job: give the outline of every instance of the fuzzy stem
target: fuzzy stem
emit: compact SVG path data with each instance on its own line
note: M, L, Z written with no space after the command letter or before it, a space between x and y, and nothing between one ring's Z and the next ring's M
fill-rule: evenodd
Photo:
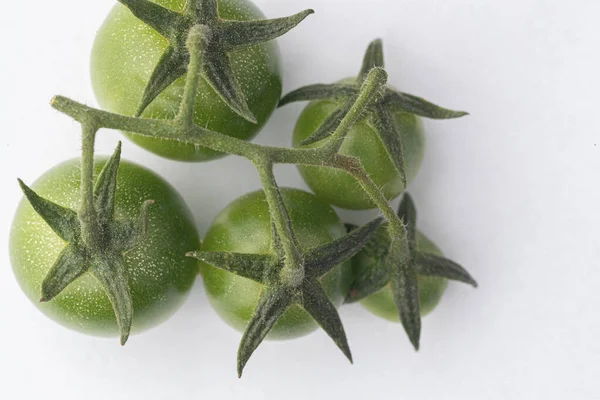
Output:
M185 127L193 126L193 121L196 101L198 93L198 88L201 77L202 56L205 46L206 38L211 35L210 27L202 25L196 25L190 29L187 41L187 45L190 55L190 60L182 100L176 120L183 124Z
M304 269L299 245L293 231L291 224L291 220L285 205L273 171L273 164L267 160L254 162L260 175L269 208L271 219L274 224L285 254L285 264L281 272L281 277L284 282L292 286L298 286L304 281Z
M93 124L87 123L82 124L82 146L81 169L81 185L80 189L81 197L81 202L78 214L80 220L82 237L83 241L91 247L93 247L98 236L99 228L96 210L94 204L94 154L95 140L97 129Z
M358 96L350 109L338 126L335 131L323 146L323 148L327 153L332 155L337 153L344 139L352 127L363 118L368 107L378 96L382 96L382 92L387 82L387 73L381 68L373 68L365 79Z

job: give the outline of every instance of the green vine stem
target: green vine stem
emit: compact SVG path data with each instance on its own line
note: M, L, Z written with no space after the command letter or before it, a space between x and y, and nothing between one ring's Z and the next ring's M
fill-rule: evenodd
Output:
M99 228L96 212L94 205L94 153L96 133L98 129L90 123L82 123L82 146L81 169L81 202L78 214L81 226L81 233L83 241L90 246L94 246L99 240L98 236Z
M321 286L319 279L337 265L355 255L368 241L385 219L389 242L385 265L390 265L389 277L402 324L414 348L418 350L421 327L418 296L417 273L423 272L466 279L463 269L443 260L430 260L428 270L418 270L412 246L414 221L394 211L381 189L373 181L358 158L339 154L340 147L353 126L364 120L371 121L396 168L404 179L403 151L398 132L391 116L393 112L405 112L430 118L457 118L467 113L444 109L415 96L395 91L386 85L388 76L384 69L381 40L371 42L356 84L311 85L292 92L281 99L280 106L295 101L335 98L342 102L334 114L307 140L320 146L308 148L283 148L254 144L198 126L193 121L200 79L204 80L234 112L249 121L257 122L232 72L229 53L237 49L269 41L291 30L314 11L309 9L289 17L258 21L230 21L219 18L217 0L189 0L181 14L146 0L119 0L137 17L149 25L168 41L168 46L150 78L135 117L119 115L90 107L62 96L53 97L51 106L82 124L81 206L78 214L42 199L21 182L25 194L36 210L69 245L43 283L42 301L50 300L75 279L89 270L102 282L112 303L121 332L121 342L126 343L134 315L122 253L141 242L146 234L148 201L143 204L138 222L115 220L114 203L120 154L120 144L94 185L94 142L99 129L108 128L154 138L172 140L246 158L254 164L262 182L272 222L273 254L246 254L197 251L187 254L214 266L259 282L265 286L253 315L242 338L238 352L238 373L240 377L245 364L273 326L290 306L302 306L326 332L350 361L352 357L339 315ZM274 164L312 165L343 170L355 179L383 215L337 240L315 248L303 249L299 244L273 171ZM147 106L168 86L187 72L184 90L178 112L173 120L158 120L139 117Z
M301 282L302 272L302 264L291 226L281 199L272 170L273 164L282 163L322 166L344 170L356 179L380 210L389 223L388 228L394 243L390 255L394 260L396 265L401 265L403 273L408 274L412 271L405 228L402 220L398 217L381 191L366 172L358 158L342 155L337 152L349 129L361 119L369 106L382 97L387 81L387 74L383 68L375 67L369 71L354 102L331 136L321 147L307 149L303 148L281 148L254 144L203 128L193 124L191 111L195 102L202 58L204 27L200 25L191 28L187 43L190 55L190 63L180 110L175 120L157 120L123 116L92 108L61 96L55 97L51 103L52 107L84 124L92 122L94 127L116 129L156 138L166 138L205 147L215 151L236 155L247 158L254 163L258 170L266 192L271 216L280 239L286 256L286 265L282 274L291 281ZM420 331L418 301L415 310L404 317L403 322L412 343L417 349ZM414 302L407 298L405 303L413 303L410 307L415 308Z

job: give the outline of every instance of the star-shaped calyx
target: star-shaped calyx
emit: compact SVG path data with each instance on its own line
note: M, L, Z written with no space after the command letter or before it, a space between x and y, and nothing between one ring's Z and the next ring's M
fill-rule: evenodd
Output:
M121 148L120 142L117 149L104 166L94 187L94 207L97 215L98 229L96 240L92 243L87 243L83 240L80 220L76 212L45 199L38 195L19 179L19 183L26 197L34 209L67 245L42 282L40 302L50 301L65 289L68 285L87 272L91 273L102 285L113 306L121 337L121 344L125 344L129 336L133 317L133 306L123 254L137 246L146 237L148 221L148 208L154 201L146 201L141 207L141 212L138 220L124 220L115 218L115 199Z
M219 17L217 0L187 0L182 12L176 12L146 0L118 0L124 5L129 8L136 17L150 26L168 40L168 47L159 61L145 89L141 103L137 112L137 116L141 115L148 105L167 87L186 72L190 61L190 56L186 43L190 29L195 26L201 26L203 51L202 56L201 75L232 110L250 122L257 123L256 119L248 107L245 96L235 79L228 54L240 48L260 44L274 39L284 34L296 26L314 10L306 10L290 17L256 21L244 21L224 20Z
M327 296L319 281L320 278L337 265L345 261L357 253L366 243L382 222L383 218L378 218L338 239L323 245L302 251L302 265L297 266L295 280L286 279L283 273L285 260L275 227L273 227L273 254L248 254L225 252L194 252L187 254L208 264L260 283L265 286L254 313L243 335L238 352L238 373L240 377L249 358L283 314L293 305L298 305L304 308L325 331L352 363L352 358L345 333L337 310Z
M416 244L417 231L416 226L416 208L410 195L405 193L398 210L398 216L405 223L408 240L412 268L405 268L401 265L390 262L388 255L390 251L391 242L387 229L387 225L382 225L369 241L364 248L374 260L368 267L355 271L356 275L346 299L348 303L358 301L378 291L390 282L394 300L397 306L402 324L411 337L414 346L418 349L418 334L413 337L412 332L420 332L420 323L419 296L416 275L433 276L464 282L477 288L477 283L462 266L446 258L418 250ZM347 224L348 231L352 232L356 227Z
M404 170L404 158L400 132L393 115L398 112L403 112L434 119L446 119L457 118L468 114L464 111L454 111L440 107L421 98L405 93L399 92L388 86L384 90L379 98L371 103L365 112L363 118L373 129L378 135L394 165L402 178L406 188L406 178ZM325 119L315 132L304 140L300 145L308 145L327 138L333 133L352 106L359 94L362 85L370 70L376 67L384 68L384 59L381 39L377 39L370 43L367 49L359 75L354 82L346 82L331 84L316 84L303 87L291 92L283 97L279 103L280 107L289 103L298 101L329 100L337 104L338 108Z

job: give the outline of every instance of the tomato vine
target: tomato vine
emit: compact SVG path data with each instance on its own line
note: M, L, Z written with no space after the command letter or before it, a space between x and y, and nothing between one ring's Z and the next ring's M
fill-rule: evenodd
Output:
M371 115L377 120L382 141L405 183L401 149L390 115L391 109L434 118L455 118L466 114L443 109L417 97L395 92L386 85L388 76L383 67L380 42L373 42L368 51L356 85L315 85L293 92L284 98L281 103L334 96L343 100L343 105L309 141L320 145L309 148L282 148L254 144L195 125L193 116L200 79L206 79L229 107L245 119L256 122L228 66L227 52L237 47L252 45L273 39L290 30L313 11L308 10L287 18L246 22L223 21L219 18L216 0L188 1L183 13L176 13L145 0L119 0L169 40L169 46L148 83L137 116L129 117L90 107L62 96L56 96L51 103L52 107L78 121L82 128L81 206L77 214L81 232L81 247L104 260L113 260L122 249L114 246L115 257L108 255L105 245L107 238L94 192L94 144L97 132L102 128L116 129L152 138L172 140L246 158L253 163L260 177L267 201L272 224L274 254L270 256L236 253L195 251L187 254L211 265L263 283L266 287L241 342L238 354L238 375L242 373L247 361L285 310L295 304L301 304L328 334L347 357L353 360L338 312L325 295L317 279L339 263L348 259L361 250L385 219L388 238L385 264L390 266L389 277L402 324L414 348L418 349L421 330L417 276L414 253L414 222L409 211L397 214L381 190L373 181L358 158L340 154L340 146L354 125ZM381 212L382 216L334 241L308 250L299 246L273 170L273 165L282 163L317 166L342 170L354 178ZM181 104L173 120L142 119L141 113L167 86L187 72ZM107 291L114 294L111 298L120 328L122 344L127 340L132 319L130 295L121 276L111 276L105 279ZM457 273L439 264L437 269L428 270L430 274L456 279ZM257 269L270 270L270 274L258 275ZM132 233L141 237L143 229L132 229ZM33 204L42 202L33 196L27 196ZM380 288L369 288L373 292Z

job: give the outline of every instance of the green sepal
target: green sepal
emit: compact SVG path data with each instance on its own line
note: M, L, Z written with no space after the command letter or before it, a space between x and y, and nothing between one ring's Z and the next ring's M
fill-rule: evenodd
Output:
M251 122L256 124L257 120L248 107L245 96L235 79L230 61L227 54L216 48L207 48L203 54L201 75L225 103L234 111L239 115Z
M312 277L320 277L339 264L349 259L360 251L384 220L383 218L377 218L362 226L353 230L344 236L335 240L308 250L305 256L305 265L306 273Z
M97 179L94 190L94 203L100 224L104 224L114 219L114 214L118 173L120 163L121 149L121 142L119 142L113 154L103 167Z
M218 34L222 36L224 46L223 50L229 51L262 43L275 39L285 34L302 22L307 16L314 13L313 9L308 9L288 17L257 21L242 21L224 20L219 25Z
M264 339L275 324L288 308L293 304L295 295L294 291L290 288L284 286L274 287L267 286L264 290L262 295L242 337L238 351L238 360L237 367L238 377L241 377L244 368L252 354Z
M386 108L379 106L372 115L369 122L383 144L389 158L392 162L400 176L404 187L407 187L407 182L404 167L404 153L400 133L392 115Z
M33 208L59 237L65 241L71 243L78 242L81 236L80 223L76 212L70 209L61 206L39 196L21 180L19 178L18 182L24 194Z
M356 85L340 84L313 84L295 90L282 97L279 102L278 108L293 102L304 101L308 101L328 99L343 103L347 103L349 97L354 97L359 94L359 89Z
M456 111L443 108L419 97L404 93L398 92L388 89L386 92L384 101L386 108L394 112L404 112L414 114L423 117L433 119L450 119L457 118L468 115L468 113L463 111Z
M155 68L143 93L141 102L135 115L138 118L152 102L156 97L175 81L186 73L189 60L189 54L175 47L169 46L162 56Z
M277 263L272 255L260 254L250 254L226 252L216 252L196 251L185 254L186 256L195 258L212 266L255 281L260 283L264 283L268 282L270 276L269 271L273 270Z
M182 22L182 15L174 11L168 9L148 0L117 0L122 4L128 8L133 14L137 18L143 21L164 37L170 37L175 35L175 30L174 28L177 24Z
M126 273L126 268L125 263L121 255L105 253L101 255L95 255L91 257L91 273L97 278L104 288L107 295L113 307L118 325L120 330L120 341L122 346L126 343L130 334L133 317L133 304Z
M84 250L74 245L70 244L62 251L58 259L48 272L42 283L40 302L47 302L51 300L61 292L71 283L86 272L89 268L89 263Z
M362 84L367 76L371 69L377 67L384 68L384 62L383 45L381 39L374 39L369 45L366 51L363 59L363 63L358 77L358 84Z
M315 132L301 142L299 146L306 146L315 143L328 137L332 135L348 112L350 108L348 107L345 107L337 109L328 116L323 123L319 126Z
M416 240L417 234L416 223L417 213L415 205L411 195L407 192L405 192L401 201L398 208L397 214L403 222L405 226L408 241L411 252L415 250L417 245Z
M252 123L258 123L247 104L245 96L234 76L228 53L242 47L257 45L277 38L296 26L314 11L306 10L290 17L259 21L239 21L223 20L219 17L217 0L188 0L182 13L178 13L145 0L119 0L131 10L136 17L153 28L169 42L169 46L156 66L144 91L136 116L140 116L156 97L177 79L187 72L190 60L190 55L187 41L192 27L202 27L202 62L201 75L215 91L222 100L236 113Z
M302 286L302 306L313 318L330 337L352 364L352 356L344 329L338 311L329 299L320 284L315 280L306 280Z
M424 276L436 276L469 284L476 288L478 285L474 278L460 265L446 258L428 253L420 252L415 253L415 262L417 273Z
M393 266L390 272L391 284L394 301L398 309L400 320L415 350L419 350L419 345L421 329L421 318L420 313L419 290L417 276L415 269L413 267L413 260L407 260L407 263L396 263L392 257L392 260L388 260L388 265ZM394 257L391 251L389 256Z

